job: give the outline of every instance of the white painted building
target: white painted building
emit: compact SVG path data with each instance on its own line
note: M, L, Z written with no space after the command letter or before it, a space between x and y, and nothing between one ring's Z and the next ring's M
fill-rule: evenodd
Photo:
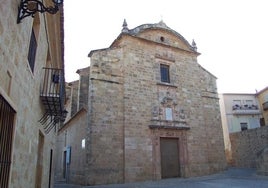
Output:
M220 94L220 103L222 119L222 124L227 127L228 133L240 132L241 131L260 127L260 123L261 113L258 101L255 94L231 94L227 93L229 94Z
M230 157L231 146L229 136L230 133L240 132L248 129L252 129L260 127L260 120L262 116L260 108L256 94L231 93L226 93L224 94L219 94L220 100L220 104L222 124L224 135L224 141L227 160L228 162L228 157Z

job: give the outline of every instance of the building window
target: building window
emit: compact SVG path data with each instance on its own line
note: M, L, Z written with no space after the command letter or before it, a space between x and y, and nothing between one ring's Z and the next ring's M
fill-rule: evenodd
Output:
M244 106L245 109L252 109L253 101L254 100L246 100Z
M265 126L265 119L264 118L260 118L260 126Z
M28 52L28 59L29 65L33 74L34 71L35 61L37 49L39 32L40 28L40 21L39 14L37 13L34 18L31 34L30 42Z
M32 29L30 42L28 54L28 61L32 72L34 72L35 60L37 48L37 44L36 37L34 33L34 30Z
M241 106L241 100L233 100L233 105L236 106Z
M248 124L246 123L240 123L241 129L241 131L244 131L248 129Z
M233 100L233 110L236 110L241 109L241 100Z
M1 150L0 155L0 186L3 187L8 187L9 175L10 167L11 163L12 145L13 139L14 122L15 112L12 108L2 96L0 94L0 146Z
M253 100L247 100L245 101L246 105L251 106L253 105Z
M160 64L160 68L161 78L161 82L171 83L170 82L169 67L168 65Z

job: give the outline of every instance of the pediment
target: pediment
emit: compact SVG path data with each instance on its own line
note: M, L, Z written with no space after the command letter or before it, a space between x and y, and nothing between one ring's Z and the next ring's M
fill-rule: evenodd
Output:
M165 45L168 45L173 47L182 49L187 51L196 52L196 48L195 43L193 43L193 47L184 37L174 30L170 28L162 21L158 22L160 23L152 24L144 24L130 30L126 27L124 27L123 33L129 34L136 37L142 38Z
M147 29L138 34L137 37L143 38L149 40L162 44L182 49L188 51L194 51L192 47L185 39L180 36L173 33L171 31L160 28L150 28L152 29Z
M110 47L118 47L123 43L122 38L123 40L123 36L131 36L136 38L140 38L157 43L161 45L164 45L176 48L193 53L197 55L200 55L200 53L196 51L198 50L194 41L192 41L192 46L184 37L174 30L170 28L162 21L158 23L154 24L144 24L134 28L135 29L128 29L126 21L124 21L123 28L121 33L117 38L111 45ZM90 52L89 57L92 56Z

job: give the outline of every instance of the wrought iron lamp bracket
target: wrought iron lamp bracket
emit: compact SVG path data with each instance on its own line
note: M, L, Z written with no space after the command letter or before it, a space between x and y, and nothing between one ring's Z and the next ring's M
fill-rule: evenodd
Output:
M21 20L29 16L34 17L35 13L38 12L42 13L47 12L51 14L55 14L58 12L59 8L59 7L63 2L63 0L53 0L54 4L54 7L50 6L49 7L45 7L45 5L41 2L38 0L21 0L21 2L18 8L18 13L17 22L18 24L21 23Z

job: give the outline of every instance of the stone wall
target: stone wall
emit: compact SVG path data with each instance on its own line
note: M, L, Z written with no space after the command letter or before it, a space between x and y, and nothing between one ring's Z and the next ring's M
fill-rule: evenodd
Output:
M176 137L183 142L179 144L182 148L181 159L182 166L181 173L184 177L204 175L224 170L226 166L224 151L223 134L221 126L219 103L217 93L216 80L214 76L197 64L196 54L143 40L133 37L121 36L119 43L112 48L96 51L91 55L91 62L89 92L89 116L90 120L88 134L89 146L87 150L90 161L88 168L88 184L101 184L140 181L161 178L160 156L159 143L160 137ZM168 64L170 68L170 83L160 83L160 63ZM165 121L165 107L170 107L173 112L174 121ZM166 35L167 41L169 36L164 32L158 31L157 36ZM165 129L170 126L178 126L180 130ZM153 126L159 126L156 130L149 127L154 122ZM143 32L143 36L151 36L149 32Z
M240 167L245 167L256 168L257 166L257 159L261 154L264 148L268 147L268 126L248 130L236 133L232 133L231 132L230 137L232 156L232 160L231 162L233 166Z
M77 114L78 108L78 98L79 98L78 96L79 80L75 81L74 81L70 83L71 87L72 87L71 96L70 95L71 99L71 106L70 117L74 116L75 114L76 112Z
M268 176L268 147L264 148L261 152L258 153L257 160L257 174L261 175L265 175Z
M14 128L12 140L12 152L11 165L9 177L9 187L23 188L28 187L49 187L49 183L53 184L53 165L50 177L50 162L54 164L50 158L51 154L55 155L55 134L54 129L48 134L44 133L43 125L39 121L44 114L44 107L40 99L40 85L43 68L47 65L55 68L55 55L61 57L61 54L53 54L60 53L60 49L55 49L55 46L51 47L51 53L49 58L48 43L54 37L53 41L54 45L58 43L59 36L55 34L60 31L59 15L52 17L47 17L47 22L51 21L59 27L56 29L49 26L45 27L45 22L44 17L38 14L35 15L36 22L40 25L37 40L38 45L35 60L35 65L32 72L27 58L30 38L34 20L31 16L22 20L22 23L17 24L17 20L19 1L1 1L0 6L0 87L0 93L16 112L14 124ZM63 62L57 59L58 67ZM47 32L54 32L49 38Z
M112 50L110 51L101 53L92 59L90 76L89 99L89 125L87 141L90 143L87 147L89 161L87 175L87 184L99 184L122 183L124 175L124 147L123 110L124 112L123 103L123 86L122 71L120 71L120 65L116 57L120 55L120 51ZM96 62L101 62L101 64L97 64Z
M70 120L59 130L57 140L57 156L55 178L59 181L65 181L69 183L81 184L85 184L86 180L85 181L86 155L85 148L87 143L85 141L85 145L82 145L82 140L86 140L87 111L82 107ZM67 152L67 147L71 147L70 159L70 163L64 164L64 152ZM65 165L66 170L64 173L64 165ZM65 177L63 176L65 172Z
M80 110L82 108L88 109L88 101L89 83L89 72L90 68L88 66L87 68L81 69L80 68L77 72L79 75L78 98L78 106L77 110Z
M263 125L268 125L268 110L264 110L265 104L266 103L268 102L268 87L265 88L257 93L256 95L258 99L260 105L260 109L263 115L263 120L264 118Z

